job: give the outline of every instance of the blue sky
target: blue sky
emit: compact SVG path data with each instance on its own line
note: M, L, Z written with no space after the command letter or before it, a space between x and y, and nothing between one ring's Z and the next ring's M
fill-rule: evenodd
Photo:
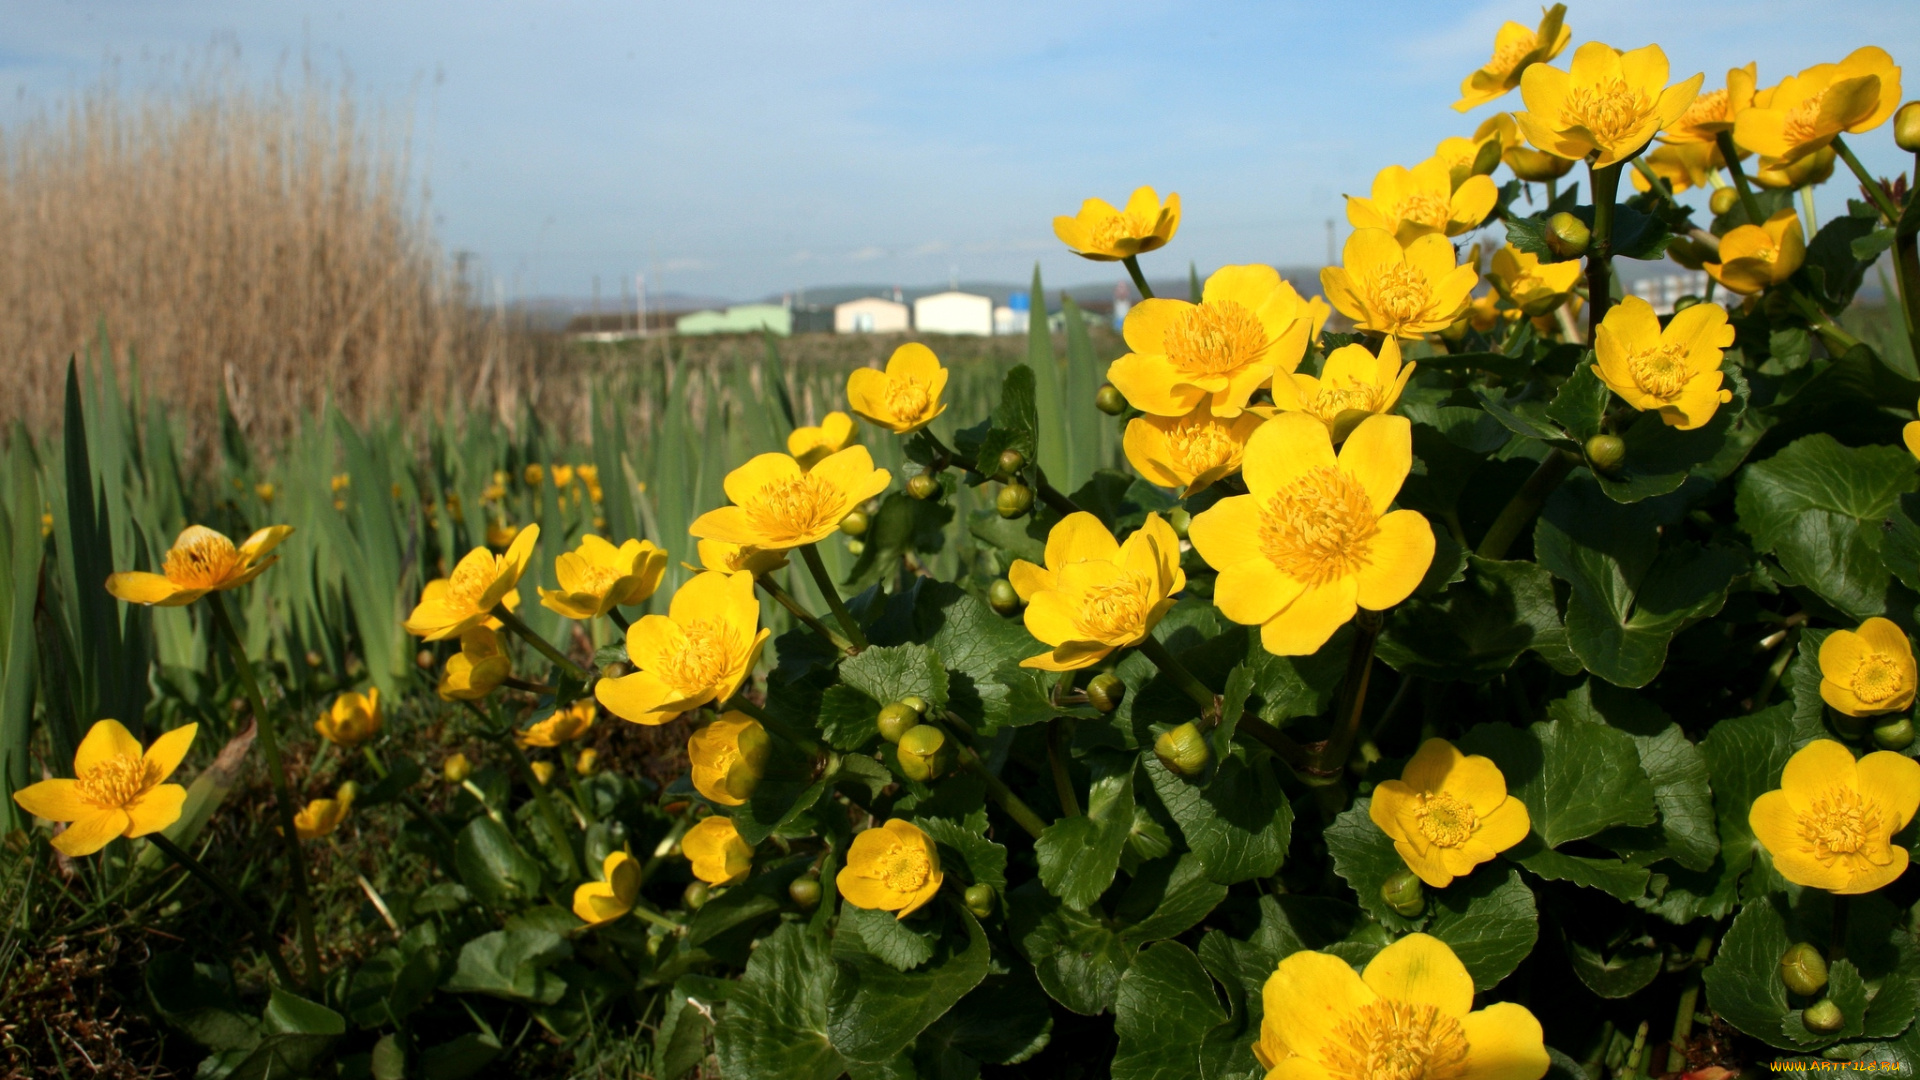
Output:
M264 79L309 57L334 76L346 74L370 105L407 118L443 245L475 252L518 295L587 295L596 274L611 297L622 278L644 269L652 289L743 298L817 285L1023 279L1037 259L1054 285L1114 279L1112 269L1066 255L1051 235L1050 220L1093 194L1117 201L1141 182L1181 192L1186 214L1176 243L1147 266L1156 277L1233 262L1316 264L1325 256L1327 218L1343 219L1341 192L1364 193L1377 168L1423 159L1443 136L1468 133L1494 106L1461 117L1450 109L1460 78L1486 57L1499 22L1537 20L1538 4L1145 2L945 4L835 0L807 3L609 3L551 0L537 4L198 0L4 1L6 40L0 43L0 124L87 86L115 59L128 86L219 41L236 43L248 71ZM1757 59L1763 83L1872 42L1904 55L1920 37L1920 3L1694 0L1613 0L1569 5L1574 41L1664 45L1677 78L1704 70L1717 86L1728 67ZM1884 129L1855 141L1869 166L1886 173L1912 167ZM1823 189L1822 217L1841 209L1841 177Z

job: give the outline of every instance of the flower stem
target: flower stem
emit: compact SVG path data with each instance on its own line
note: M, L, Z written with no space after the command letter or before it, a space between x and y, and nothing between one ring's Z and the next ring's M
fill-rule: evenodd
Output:
M556 693L555 688L547 684L520 679L512 676L508 676L502 679L502 685L536 695L548 695Z
M1858 179L1865 193L1890 226L1897 225L1900 219L1900 211L1892 202L1880 184L1865 168L1841 136L1836 135L1832 142L1834 148Z
M1716 143L1731 175L1741 203L1751 224L1760 225L1764 220L1757 201L1739 160L1739 155L1730 131L1721 131L1716 136Z
M630 621L619 611L617 607L610 608L607 612L609 618L623 633L630 629Z
M1063 516L1079 512L1081 508L1047 481L1043 472L1036 468L1036 491L1043 502Z
M1603 168L1590 167L1590 182L1594 199L1590 245L1587 254L1587 273L1589 316L1588 340L1595 340L1597 330L1611 303L1612 234L1616 199L1622 165L1617 163Z
M814 544L810 543L799 546L803 560L852 646L848 651L855 652L867 647L868 642L858 623L845 606Z
M1040 838L1046 827L1046 822L1041 818L1002 781L991 773L971 746L960 740L955 740L958 759L962 767L969 769L981 777L988 793L1020 827L1036 840Z
M1475 553L1481 558L1493 560L1503 559L1509 548L1525 527L1538 513L1549 495L1570 472L1578 460L1573 454L1555 447L1549 453L1502 510L1483 538Z
M1830 944L1827 960L1830 966L1846 958L1847 953L1846 942L1848 932L1850 909L1850 896L1843 894L1833 894L1832 899L1832 916L1830 930Z
M1667 181L1663 178L1657 175L1646 161L1644 155L1633 159L1632 164L1635 169L1649 184L1656 193L1670 205L1674 202L1672 191Z
M257 720L257 729L266 757L279 811L280 829L286 854L308 991L317 992L323 983L305 860L296 831L293 798L278 744L274 719L267 711L244 646L235 629L220 591L207 593L207 599L219 632L226 640L232 660Z
M1895 255L1894 262L1895 276L1901 296L1903 316L1912 354L1920 358L1920 247L1913 229L1901 229L1902 215L1892 203L1885 190L1867 171L1841 137L1835 136L1833 146L1854 173L1878 210L1896 231L1894 246ZM1916 175L1920 175L1920 154L1916 154ZM1909 201L1918 196L1909 193Z
M1124 256L1122 261L1132 279L1133 283L1143 299L1154 299L1155 295L1139 266L1135 255Z
M1352 642L1348 665L1335 715L1335 724L1332 734L1315 755L1319 774L1336 774L1343 768L1359 729L1372 669L1376 642L1384 620L1379 612L1360 609L1355 620L1357 633Z
M723 708L744 712L754 719L770 732L810 753L818 753L822 748L818 741L793 729L742 694L736 694Z
M769 575L764 574L756 576L756 583L772 598L804 625L812 630L824 640L837 652L850 655L856 651L846 639L835 633L810 612L794 597Z
M1196 677L1155 638L1150 633L1140 641L1136 647L1201 708L1203 719L1217 720L1220 707L1219 698Z
M1672 1036L1670 1040L1666 1072L1672 1074L1686 1072L1687 1063L1684 1047L1690 1037L1701 986L1700 967L1704 966L1711 954L1714 938L1710 932L1700 936L1692 955L1695 965L1688 973L1686 986L1682 991L1676 1011Z
M260 940L262 948L272 969L283 984L290 988L300 985L293 977L275 943L271 932L258 916L230 886L162 832L147 834L146 839L166 854L190 874L210 888L226 902L236 915Z
M1063 817L1079 817L1081 812L1066 762L1065 733L1066 718L1056 717L1048 721L1047 742L1047 754L1053 782Z
M534 792L537 807L555 842L564 849L574 879L584 879L585 875L580 857L575 850L570 836L553 805L545 785L534 772L531 763L509 729L500 736L501 741L510 751L524 778ZM484 718L486 714L470 701L465 703Z
M504 626L525 640L544 656L576 679L585 680L585 672L548 641L534 631L522 620L502 603L495 606L491 613L494 618L499 619Z

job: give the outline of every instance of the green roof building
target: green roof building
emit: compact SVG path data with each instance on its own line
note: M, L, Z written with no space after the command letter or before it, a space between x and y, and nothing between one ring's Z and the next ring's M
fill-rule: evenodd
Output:
M748 304L728 307L725 311L700 311L680 317L675 323L676 333L684 334L756 333L765 330L784 337L792 334L792 310L785 305L775 304Z

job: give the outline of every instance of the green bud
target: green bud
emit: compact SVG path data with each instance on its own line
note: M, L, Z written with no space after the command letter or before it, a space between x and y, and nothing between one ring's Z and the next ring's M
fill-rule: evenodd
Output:
M812 877L803 875L791 881L788 888L789 896L799 908L811 910L819 903L822 891L819 881Z
M1562 211L1549 218L1547 240L1549 247L1557 254L1563 257L1573 257L1585 254L1591 241L1591 229L1585 222L1570 212Z
M1412 870L1403 868L1384 882L1380 888L1380 896L1387 905L1400 915L1410 918L1419 916L1425 908L1424 886L1420 878Z
M456 753L449 756L443 761L442 770L444 778L448 783L459 784L467 780L471 773L471 765L468 758L462 753Z
M864 542L857 539L849 539L846 546L849 554L856 556L863 554L865 549Z
M1876 725L1876 719L1871 717L1859 717L1836 713L1831 713L1835 727L1844 738L1857 740L1866 737Z
M937 778L945 772L950 753L945 734L939 727L929 724L920 724L909 729L900 737L897 754L901 770L909 778L917 781L928 782Z
M1184 507L1176 507L1168 513L1167 520L1171 528L1180 539L1184 540L1188 539L1192 516Z
M1095 402L1096 408L1108 415L1117 416L1124 412L1128 404L1124 395L1111 384L1104 384L1096 391Z
M1587 440L1585 446L1585 455L1594 470L1603 474L1611 475L1618 469L1624 459L1627 449L1623 439L1618 436L1609 434L1598 434Z
M936 477L928 473L921 473L910 478L907 484L907 491L910 497L919 500L925 500L934 498L940 493L941 485Z
M1824 998L1804 1009L1801 1020L1808 1030L1820 1034L1828 1034L1839 1030L1845 1025L1845 1017L1840 1008L1829 998Z
M1820 951L1809 943L1801 942L1790 947L1782 956L1780 962L1780 976L1783 982L1792 992L1804 996L1818 995L1826 986L1828 981L1828 966Z
M968 910L978 918L985 918L993 914L995 895L992 887L983 883L977 883L966 888L963 895L964 902Z
M1884 750L1895 751L1903 750L1913 743L1915 735L1913 726L1907 718L1901 718L1873 728L1873 737L1875 744Z
M922 716L926 714L930 704L921 695L906 695L900 699L900 703L906 705Z
M1104 672L1093 677L1088 684L1086 691L1089 701L1095 708L1104 713L1114 711L1124 698L1126 686L1116 675Z
M309 650L305 655L305 661L310 668L319 669L324 663L324 657L317 651Z
M1007 484L1000 489L996 501L996 508L1001 517L1011 519L1023 516L1031 509L1034 497L1032 489L1023 484L1015 482Z
M988 592L989 604L995 612L1003 616L1009 616L1019 611L1021 602L1016 590L1006 578L993 580Z
M1896 145L1909 152L1920 153L1920 101L1907 102L1895 113L1893 126Z
M1211 760L1211 750L1205 737L1193 722L1186 722L1160 735L1155 739L1154 752L1163 765L1176 774L1191 778L1203 773Z
M685 908L689 911L698 911L710 898L711 889L706 882L696 880L688 885L682 895L682 901Z
M877 723L879 732L883 739L891 743L898 743L908 731L920 724L921 714L904 703L896 702L884 706L879 714Z
M998 471L997 475L1010 477L1021 471L1026 466L1026 458L1020 451L1013 449L1007 449L1000 454L997 464Z
M850 536L857 537L864 535L867 531L869 526L869 519L867 514L861 511L856 510L847 514L842 520L839 527L840 531Z
M1730 187L1714 190L1709 199L1709 209L1716 217L1728 214L1739 202L1739 197L1736 189Z
M1692 294L1686 294L1675 299L1673 303L1673 309L1676 314L1681 311L1704 302L1702 297Z

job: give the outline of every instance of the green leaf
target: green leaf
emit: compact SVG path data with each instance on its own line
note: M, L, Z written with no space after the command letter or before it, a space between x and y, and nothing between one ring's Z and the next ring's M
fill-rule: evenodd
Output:
M503 1053L503 1047L493 1033L469 1032L447 1041L427 1048L420 1052L421 1071L426 1080L464 1080L480 1073Z
M1603 419L1611 399L1611 391L1599 377L1596 365L1590 360L1585 360L1576 366L1573 373L1560 388L1555 398L1545 409L1545 414L1561 425L1572 438L1582 442L1601 432Z
M1476 873L1428 896L1431 917L1425 931L1449 945L1473 977L1476 992L1489 990L1508 975L1532 952L1538 935L1538 917L1533 894L1516 870L1508 870L1504 876L1488 867L1481 867Z
M1644 412L1620 435L1627 451L1614 472L1594 475L1602 491L1617 502L1630 503L1676 491L1684 484L1691 471L1715 459L1726 447L1744 417L1749 398L1749 387L1738 364L1730 359L1723 364L1724 388L1733 393L1732 401L1720 405L1710 420L1699 428L1685 431L1667 424L1657 413Z
M374 954L353 971L344 1002L345 1009L355 1024L364 1028L376 1028L397 1024L408 1015L426 1003L439 983L440 973L436 955L432 949L405 950L389 947Z
M1014 960L1010 971L991 974L916 1038L916 1058L936 1057L947 1071L922 1070L922 1075L968 1076L967 1063L1016 1064L1032 1057L1049 1043L1053 1024L1052 1009L1031 968Z
M1198 924L1228 895L1228 887L1208 879L1200 858L1190 853L1174 857L1163 857L1142 865L1114 906L1114 917L1125 925L1120 934L1122 942L1131 947L1176 936Z
M1591 836L1614 825L1649 825L1657 818L1651 781L1641 766L1637 749L1628 734L1606 726L1577 720L1557 719L1523 729L1501 724L1481 724L1468 731L1458 744L1464 752L1489 756L1505 776L1509 796L1520 799L1527 808L1533 832L1548 848Z
M1111 1065L1113 1080L1186 1080L1201 1074L1201 1049L1206 1033L1228 1021L1206 970L1189 949L1176 942L1161 942L1145 950L1121 978L1115 1008L1115 1029L1119 1044Z
M274 985L270 991L269 1005L261 1017L261 1040L240 1063L224 1076L229 1080L267 1080L280 1077L308 1075L346 1030L346 1020L331 1009L300 997Z
M1135 757L1114 755L1093 759L1093 778L1084 814L1058 819L1046 827L1035 846L1041 880L1045 888L1076 910L1086 910L1112 883L1133 821Z
M1043 989L1064 1007L1082 1015L1095 1016L1112 1007L1120 978L1133 954L1103 920L1069 908L1043 890L1036 879L1012 891L1009 897L1009 930L1022 954L1028 958Z
M965 949L956 947L952 927L942 936L933 958L912 972L902 972L855 944L845 949L837 936L833 956L837 970L828 995L829 1034L834 1047L851 1062L883 1062L901 1052L924 1029L980 983L989 970L989 946L984 932L972 915L954 903L948 907L964 933Z
M952 584L917 581L913 602L913 639L933 648L947 667L949 682L947 707L988 735L1003 727L1037 723L1059 715L1097 715L1086 709L1060 709L1049 703L1046 674L1018 667L1019 661L1044 649L1026 631L1020 620L1001 617L981 600Z
M1401 915L1386 904L1380 890L1388 879L1407 869L1404 859L1395 848L1392 840L1369 817L1371 799L1362 798L1346 811L1341 812L1323 834L1335 871L1354 891L1362 908L1384 926L1399 933L1419 930L1426 919L1427 911L1411 918Z
M903 554L935 554L945 545L945 528L955 515L952 504L945 500L913 498L903 492L895 491L886 495L871 521L868 532L862 537L864 548L844 583L851 591L860 591L880 580L900 563Z
M1582 887L1599 889L1620 900L1631 902L1644 896L1651 876L1648 870L1619 860L1570 855L1544 847L1537 836L1532 836L1504 854L1543 879L1567 881Z
M1667 857L1692 870L1705 871L1720 852L1708 768L1699 748L1655 705L1635 693L1590 679L1564 698L1547 705L1550 717L1606 724L1629 734L1653 788L1660 821L1652 827L1621 826L1598 833L1595 840L1641 866Z
M217 1051L252 1047L259 1039L257 1019L244 1013L232 985L231 977L226 968L194 963L185 952L172 952L155 955L145 966L144 980L149 998L159 1016L202 1046Z
M1203 787L1170 772L1155 756L1143 756L1143 767L1159 798L1173 818L1189 848L1199 858L1210 879L1224 885L1272 876L1282 864L1291 838L1292 808L1265 760L1249 762L1244 751L1238 750L1220 758L1212 781Z
M836 976L827 941L799 924L789 923L779 927L755 948L715 1030L717 1060L724 1075L746 1077L780 1077L784 1080L836 1080L847 1066L829 1039L828 997Z
M883 705L914 695L924 698L933 709L945 708L948 690L948 677L938 652L923 645L872 646L841 664L840 675L845 684Z
M520 929L489 932L469 941L462 947L454 973L445 987L455 993L479 993L507 1000L544 1004L556 1004L568 988L566 981L546 968L572 955L572 948L563 936L548 930Z
M1745 468L1739 481L1736 507L1741 527L1753 537L1756 550L1773 554L1791 580L1808 588L1855 620L1887 613L1892 576L1879 556L1884 540L1883 522L1892 516L1900 496L1915 490L1917 481L1912 456L1902 448L1886 446L1845 447L1825 433L1799 439L1773 457Z
M948 853L959 856L967 882L987 884L992 887L997 895L1004 896L1006 889L1005 873L1007 861L1007 849L984 836L988 825L985 807L978 807L963 821L927 816L913 818L914 823L946 850L942 852L943 868L950 872L955 870Z
M1880 554L1886 568L1911 590L1920 592L1920 494L1908 493L1900 496L1888 516L1888 526L1883 536Z
M796 820L816 803L833 783L834 777L824 773L815 777L815 763L811 755L783 739L769 739L769 753L761 777L744 805L732 808L730 816L743 841L752 846Z
M856 751L877 736L877 720L880 704L851 685L838 684L828 688L821 696L818 715L818 725L826 742L837 750Z
M1566 649L1566 635L1557 609L1552 578L1539 564L1522 561L1503 562L1467 556L1467 577L1432 597L1414 596L1393 608L1376 648L1380 658L1402 674L1435 680L1484 682L1505 672L1527 648Z
M489 817L480 816L471 820L456 838L455 861L463 883L482 901L497 905L509 905L531 901L539 897L542 880L540 865L519 847L503 827Z
M1619 999L1631 996L1651 984L1663 970L1664 958L1659 948L1649 938L1626 943L1610 952L1604 952L1569 938L1565 942L1568 958L1577 976L1594 994L1607 999Z
M1752 803L1763 793L1778 787L1784 766L1792 752L1790 726L1793 707L1786 702L1754 714L1719 720L1699 746L1710 774L1722 856L1730 873L1738 875L1749 867L1760 846L1747 821Z
M934 955L935 941L889 912L861 908L849 903L842 907L834 944L835 958L845 955L850 958L863 953L878 959L899 971L909 971L930 959Z
M1537 401L1508 400L1504 391L1475 390L1476 394L1486 411L1513 433L1550 444L1574 452L1580 449L1547 414L1547 405Z

